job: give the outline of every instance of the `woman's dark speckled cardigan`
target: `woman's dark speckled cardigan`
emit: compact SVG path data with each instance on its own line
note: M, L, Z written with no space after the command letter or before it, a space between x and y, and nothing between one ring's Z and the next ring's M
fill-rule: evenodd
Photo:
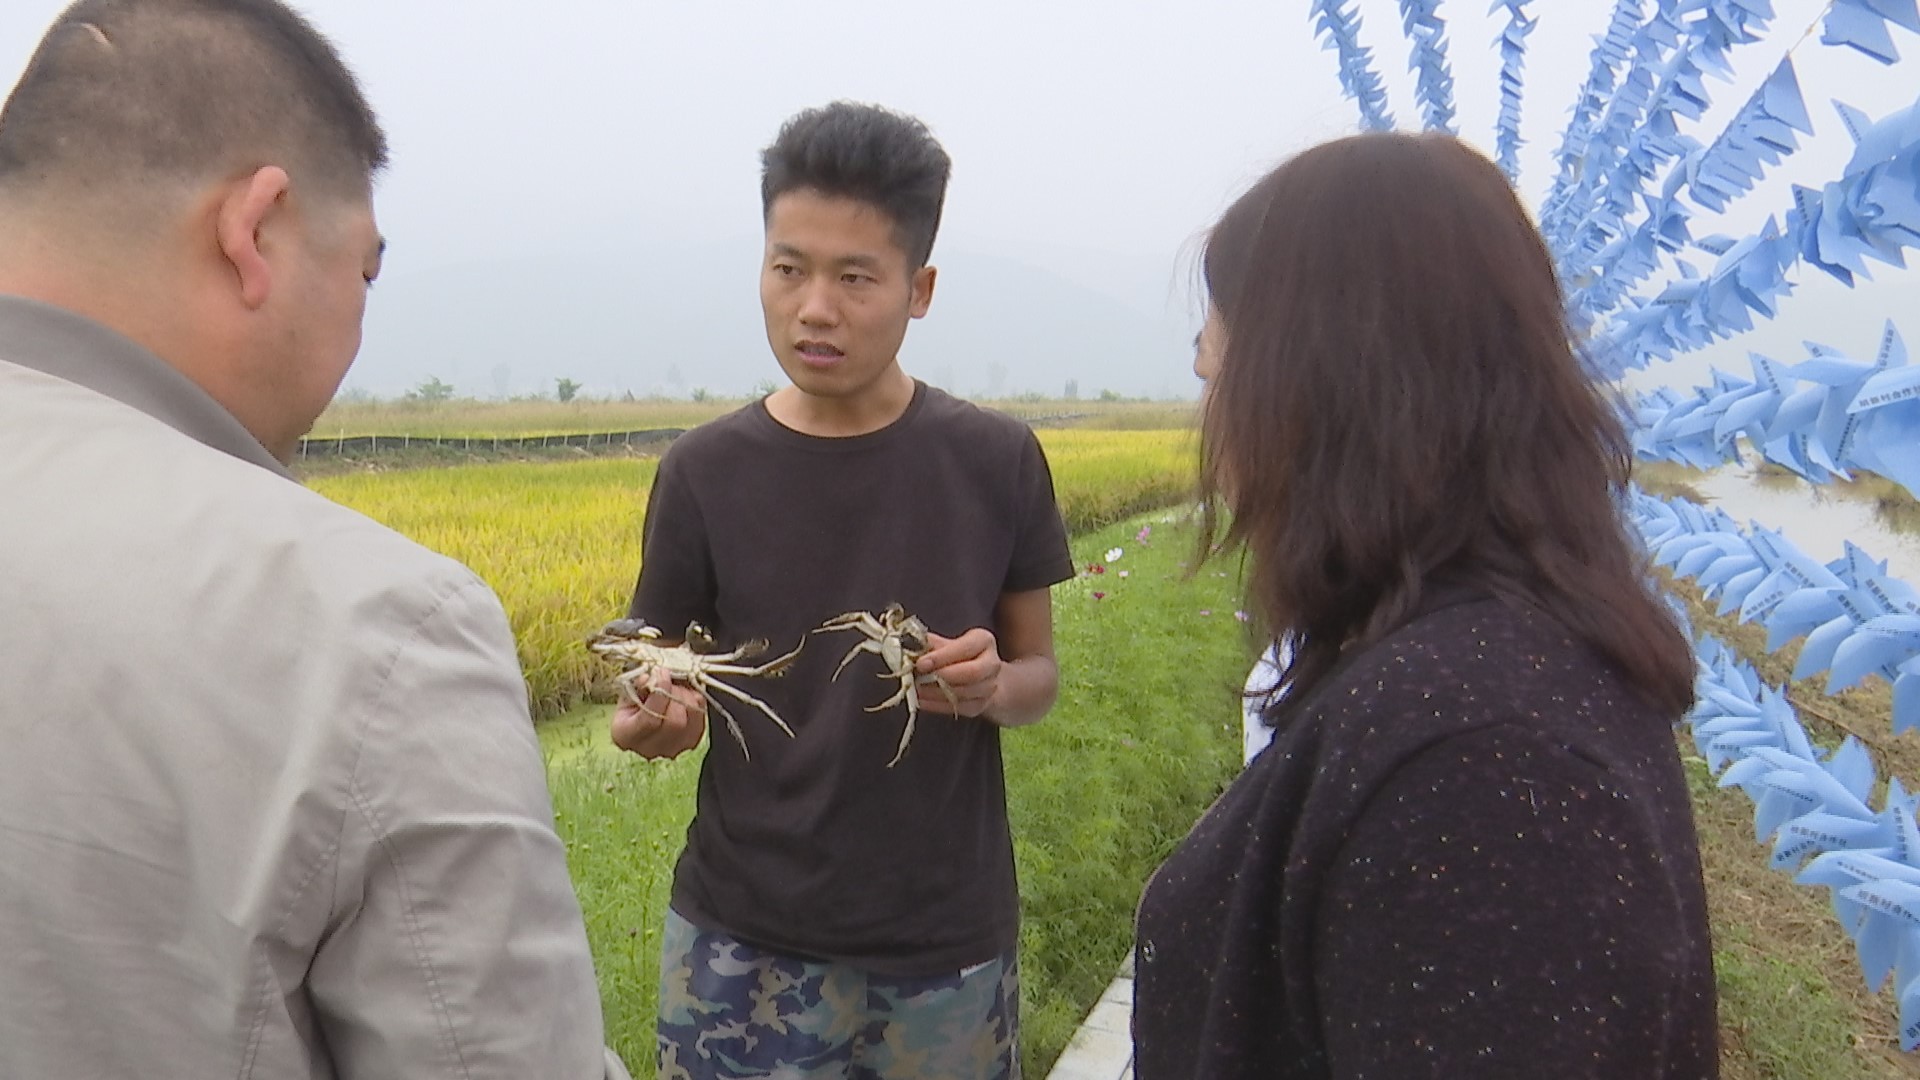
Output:
M1718 1075L1716 999L1704 890L1688 792L1669 717L1650 707L1601 659L1544 614L1458 591L1435 601L1388 639L1349 658L1283 720L1274 742L1227 791L1150 882L1139 908L1134 1022L1138 1078L1605 1078L1609 1080L1695 1080Z

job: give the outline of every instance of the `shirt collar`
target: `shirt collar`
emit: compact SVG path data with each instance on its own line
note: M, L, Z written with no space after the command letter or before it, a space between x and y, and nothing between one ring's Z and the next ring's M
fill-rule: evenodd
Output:
M291 479L293 475L236 418L195 383L147 349L107 327L58 307L19 297L0 295L0 359L68 381L123 403L208 446Z

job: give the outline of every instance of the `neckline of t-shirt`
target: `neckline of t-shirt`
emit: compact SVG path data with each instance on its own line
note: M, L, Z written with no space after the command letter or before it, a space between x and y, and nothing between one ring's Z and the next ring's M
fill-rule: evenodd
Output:
M793 448L822 453L843 453L860 451L890 442L913 421L922 409L929 394L929 386L915 377L913 396L902 414L885 426L874 431L852 436L817 436L798 431L778 421L767 408L765 396L754 402L753 412L759 424L776 438Z

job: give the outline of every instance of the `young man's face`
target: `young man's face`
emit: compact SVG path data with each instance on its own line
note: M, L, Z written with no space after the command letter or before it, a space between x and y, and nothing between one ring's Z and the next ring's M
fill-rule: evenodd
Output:
M897 355L910 320L924 316L931 301L935 272L931 267L910 270L908 255L896 244L891 217L871 204L801 189L776 197L768 215L760 291L769 343L781 367L797 389L811 396L851 401L890 389L882 379L897 370Z

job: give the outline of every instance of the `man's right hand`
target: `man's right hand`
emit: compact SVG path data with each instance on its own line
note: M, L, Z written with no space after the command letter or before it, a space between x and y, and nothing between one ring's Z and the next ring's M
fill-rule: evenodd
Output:
M610 725L610 735L615 746L649 759L671 759L699 745L706 731L707 707L704 696L694 688L673 684L663 673L656 671L643 691L639 686L640 702L622 701L616 709Z

